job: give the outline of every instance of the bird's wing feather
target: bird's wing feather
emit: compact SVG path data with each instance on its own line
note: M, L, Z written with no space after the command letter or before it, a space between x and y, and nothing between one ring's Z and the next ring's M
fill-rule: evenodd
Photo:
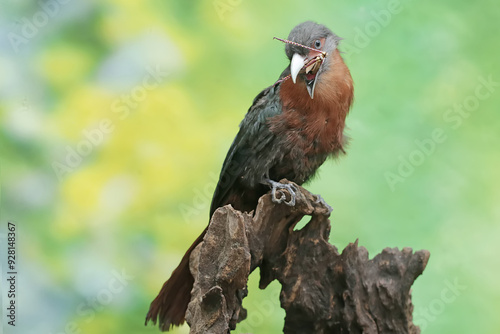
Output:
M240 125L240 129L232 144L224 161L217 186L212 199L210 214L211 217L216 209L226 204L227 197L236 180L241 177L245 177L245 171L253 169L249 165L251 162L262 161L270 163L272 157L264 156L275 150L268 150L269 146L276 142L273 133L268 129L267 119L282 112L278 86L273 85L262 91L254 100L245 117ZM262 180L253 180L257 182Z

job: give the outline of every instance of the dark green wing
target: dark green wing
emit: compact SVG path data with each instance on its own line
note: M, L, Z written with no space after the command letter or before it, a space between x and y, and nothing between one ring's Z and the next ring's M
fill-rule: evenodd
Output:
M210 212L210 218L215 210L220 207L229 203L233 204L230 199L231 191L235 186L243 187L242 191L258 187L259 183L276 159L276 139L273 133L269 129L267 119L281 113L282 109L281 102L279 96L279 85L273 85L260 93L254 100L245 117L240 125L240 129L229 150L224 162L216 189L213 196Z

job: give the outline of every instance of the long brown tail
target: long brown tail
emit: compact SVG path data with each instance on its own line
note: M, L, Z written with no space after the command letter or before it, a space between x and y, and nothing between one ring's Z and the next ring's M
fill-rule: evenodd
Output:
M155 324L159 321L159 327L161 331L168 331L171 326L178 326L185 322L185 314L191 298L191 291L194 283L194 279L189 269L189 260L192 250L204 239L208 226L194 242L186 252L177 268L172 273L170 278L165 282L158 295L151 304L146 319L145 324L151 321Z

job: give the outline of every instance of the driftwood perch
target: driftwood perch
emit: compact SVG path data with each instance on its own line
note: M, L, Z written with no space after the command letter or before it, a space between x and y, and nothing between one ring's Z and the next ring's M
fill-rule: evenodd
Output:
M424 270L430 254L424 250L413 253L409 247L401 250L387 248L369 261L367 249L357 246L357 241L348 245L341 254L328 241L330 227L328 206L302 187L298 187L295 207L272 203L269 193L260 199L254 216L236 211L230 206L219 208L212 217L211 223L203 242L194 250L190 259L191 269L195 282L186 317L192 333L227 333L246 317L246 311L242 306L242 300L247 294L247 280L250 273L259 266L261 271L260 288L263 289L276 278L282 286L280 298L282 308L286 311L284 333L420 333L419 328L413 324L410 288L414 281ZM309 222L302 230L294 231L294 227L304 215L312 216Z

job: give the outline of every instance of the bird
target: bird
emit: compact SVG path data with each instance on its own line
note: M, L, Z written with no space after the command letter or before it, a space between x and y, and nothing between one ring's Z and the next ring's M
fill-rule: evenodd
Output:
M345 121L352 104L354 95L353 80L338 48L341 39L324 25L311 21L307 21L294 26L287 39L275 38L285 43L285 53L290 63L275 82L257 95L239 126L239 130L224 160L218 182L214 192L209 213L211 217L217 208L230 204L237 210L244 212L255 210L259 198L271 190L273 202L294 206L296 188L292 183L279 183L282 178L301 185L311 179L326 159L344 154L348 139L345 133ZM191 296L194 279L189 269L189 258L192 251L202 241L208 226L186 252L177 268L173 272L151 304L144 323L158 323L160 330L167 331L172 327L181 325L185 320L185 315Z

